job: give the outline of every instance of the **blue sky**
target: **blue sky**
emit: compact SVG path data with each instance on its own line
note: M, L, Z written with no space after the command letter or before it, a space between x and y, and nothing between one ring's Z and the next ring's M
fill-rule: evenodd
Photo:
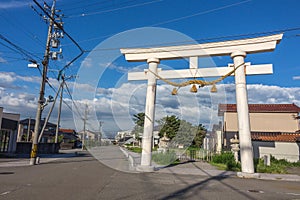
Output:
M67 76L78 75L80 68L95 58L90 55L101 55L101 49L105 41L119 33L133 29L148 27L167 28L183 34L199 42L222 41L222 37L227 36L223 39L235 39L240 37L232 37L239 35L259 36L264 32L277 33L276 30L288 30L295 27L295 31L285 31L283 39L274 52L251 55L247 56L246 61L255 64L273 63L274 74L247 77L249 96L249 103L295 103L300 107L300 67L298 62L300 37L300 18L299 14L300 2L296 0L248 0L242 1L236 0L212 1L196 0L185 1L181 0L114 0L110 1L100 0L83 1L79 0L58 0L56 6L64 15L63 21L65 29L84 50L91 51L86 53L70 66L65 72ZM112 63L101 63L107 67L97 82L97 87L90 87L91 82L85 80L79 81L82 91L91 91L94 95L93 99L75 98L79 110L85 102L91 103L91 129L97 130L96 120L104 121L104 130L111 132L121 129L129 129L132 125L130 114L143 111L145 91L144 83L126 82L126 72L143 63L127 63L122 55ZM16 112L21 113L21 117L35 117L36 107L36 100L39 89L40 74L38 70L27 67L28 57L21 54L12 46L1 38L0 43L0 106L4 107L6 112ZM47 25L37 13L43 13L31 0L1 0L0 5L0 34L14 44L31 53L37 61L41 62L45 48ZM200 116L194 123L199 121L209 127L218 120L211 114L216 112L216 104L223 98L230 103L234 103L233 78L228 78L219 87L226 91L226 97L214 97L209 96L207 91L200 92L202 96L196 101L200 106L199 113L209 113L209 118ZM157 118L161 117L166 114L181 114L190 108L188 104L182 103L174 107L175 99L163 91L172 89L160 82L161 87L158 91L157 104L159 104L156 113ZM56 81L57 71L76 56L79 52L78 48L66 37L60 41L63 52L63 58L57 61L50 61L49 81L55 88L60 84ZM81 122L74 122L72 113L66 104L63 109L62 127L81 129ZM144 43L140 42L135 44L131 41L118 43L111 43L107 46L118 52L118 48L139 45L151 45L152 39ZM213 61L216 66L225 66L233 61L228 57L213 57ZM187 67L186 62L179 60L162 63L174 68ZM171 36L163 39L155 39L155 45L173 41ZM121 102L123 93L130 93L127 102ZM189 98L187 92L182 90L182 96L180 102L185 102L184 98ZM72 99L65 93L65 102L72 106ZM73 92L74 80L68 82L70 91ZM53 94L52 88L47 87L46 95ZM178 44L182 41L177 37L174 42ZM192 121L194 117L185 116ZM50 6L53 1L46 1ZM202 40L208 38L213 38L213 40ZM56 110L52 119L55 120ZM109 50L103 50L108 54ZM119 114L124 110L125 114ZM31 4L37 11L32 9ZM136 40L140 39L138 34ZM46 108L44 115L48 112ZM116 114L115 110L121 112Z

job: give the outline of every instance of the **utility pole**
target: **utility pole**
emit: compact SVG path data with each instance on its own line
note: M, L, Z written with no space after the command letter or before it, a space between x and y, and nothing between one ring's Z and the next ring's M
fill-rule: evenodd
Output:
M100 147L101 145L102 134L102 130L103 122L101 121L99 121L99 131L98 140L100 143Z
M55 143L58 143L58 137L60 122L61 116L61 112L63 97L63 93L64 85L66 84L66 80L73 78L74 76L65 77L64 73L63 75L62 73L60 76L59 74L58 80L62 80L61 86L59 87L61 87L60 96L60 101L58 111L57 124L55 138Z
M58 111L57 124L55 138L55 143L58 143L58 135L60 123L61 113L62 102L63 96L63 88L65 83L64 74L62 77L62 83L61 87L60 100Z
M50 49L50 45L52 33L53 25L54 24L53 20L55 13L55 8L56 0L53 0L53 3L51 9L51 17L52 19L49 19L48 34L46 44L46 48L43 61L42 62L43 68L41 84L40 89L40 93L39 97L37 110L35 124L32 147L30 157L30 165L35 165L36 163L37 154L38 148L38 141L40 125L41 115L42 117L42 112L45 101L44 95L45 91L45 86L47 79L47 73L49 61Z
M83 122L84 122L83 126L82 141L82 150L84 150L85 142L86 128L87 115L88 111L88 106L89 105L85 104L85 109Z

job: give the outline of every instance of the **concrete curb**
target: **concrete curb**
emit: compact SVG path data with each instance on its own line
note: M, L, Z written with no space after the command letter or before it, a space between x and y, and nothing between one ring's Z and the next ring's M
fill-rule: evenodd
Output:
M135 164L134 159L127 150L121 147L119 147L121 151L122 151L125 156L126 157L127 157L130 163L130 168L135 171L136 169L136 162Z

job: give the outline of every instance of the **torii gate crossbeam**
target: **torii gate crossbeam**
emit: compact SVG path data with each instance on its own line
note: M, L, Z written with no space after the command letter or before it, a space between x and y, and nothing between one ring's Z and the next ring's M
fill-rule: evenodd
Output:
M141 72L133 72L128 74L128 80L148 80L147 93L146 100L144 130L143 135L141 164L137 169L141 171L153 171L153 166L151 166L152 139L153 135L154 118L156 91L156 83L157 79L156 74L166 79L185 78L206 77L223 76L229 72L231 67L204 68L198 69L198 57L219 56L230 56L233 60L235 69L236 99L239 131L240 149L242 173L249 174L254 174L253 155L250 131L250 124L248 106L248 101L245 75L256 74L268 74L272 73L272 64L262 65L252 65L243 62L247 54L263 52L273 51L282 38L283 34L279 34L269 36L246 39L191 45L172 46L168 47L146 48L137 48L121 49L121 53L123 53L127 61L146 61L149 65L149 70L153 73ZM176 59L189 58L190 62L190 69L174 70L168 70L164 71L157 68L160 60ZM243 67L236 67L241 65Z

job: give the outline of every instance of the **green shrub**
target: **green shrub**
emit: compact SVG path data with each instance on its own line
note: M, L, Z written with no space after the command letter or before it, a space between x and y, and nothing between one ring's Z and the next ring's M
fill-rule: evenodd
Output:
M232 152L222 152L221 154L217 154L212 157L212 161L213 163L217 163L226 164L228 161L233 160L234 160L234 156Z
M221 164L225 164L226 166L226 170L233 171L240 171L241 168L240 163L236 163L234 158L234 154L231 152L224 152L218 155L214 155L212 158L211 163Z
M174 163L177 159L177 157L175 151L168 151L170 152L162 153L153 153L152 158L153 161L158 164L163 165L168 165Z

